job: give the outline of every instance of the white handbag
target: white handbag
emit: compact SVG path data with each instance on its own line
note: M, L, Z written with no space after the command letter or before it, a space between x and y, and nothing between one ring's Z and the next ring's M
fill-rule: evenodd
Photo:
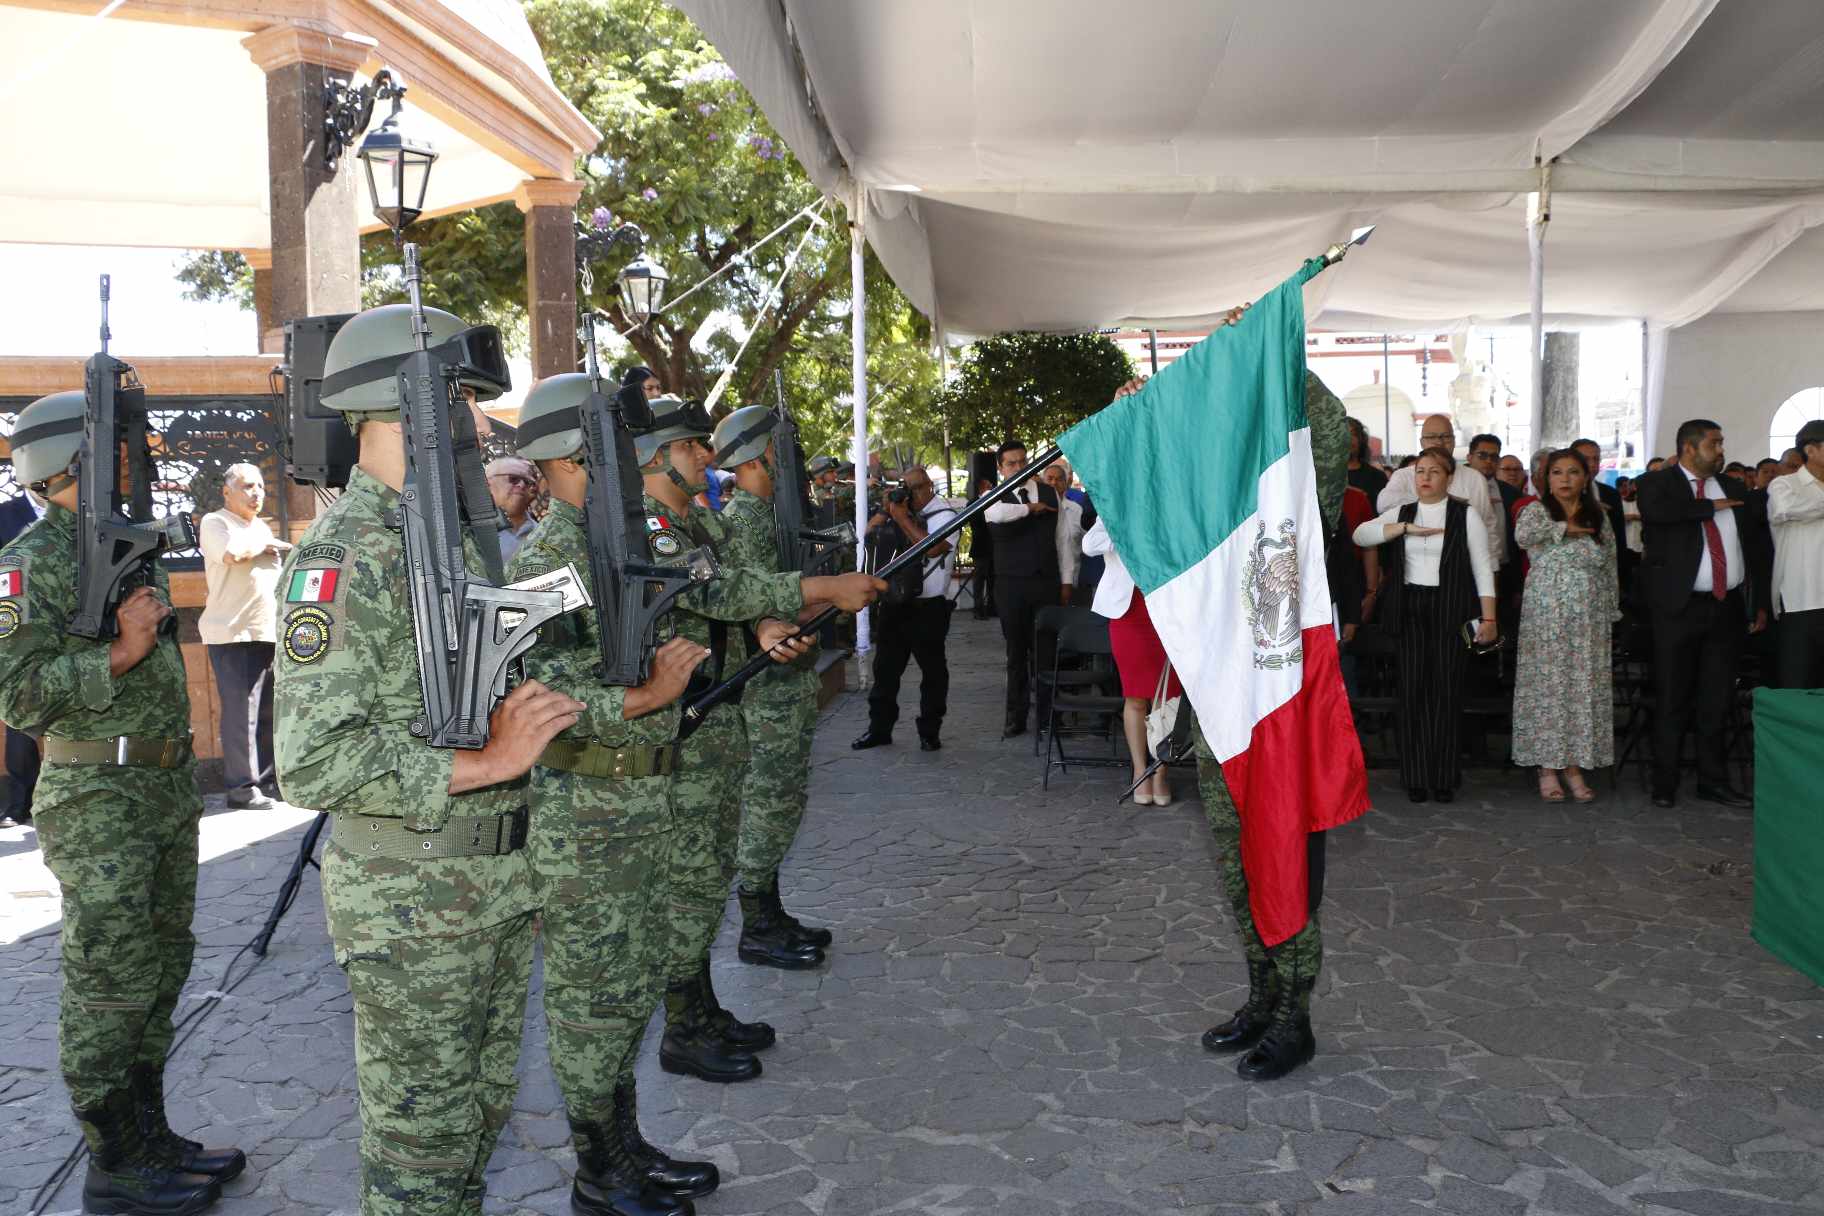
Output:
M1164 665L1146 720L1146 734L1149 753L1155 760L1170 760L1161 749L1176 730L1182 705L1182 695L1166 696L1171 686L1172 667L1169 661Z

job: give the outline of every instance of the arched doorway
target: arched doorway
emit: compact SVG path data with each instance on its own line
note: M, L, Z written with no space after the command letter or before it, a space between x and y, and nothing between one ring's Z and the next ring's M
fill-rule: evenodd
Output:
M1824 386L1804 389L1790 396L1776 411L1770 427L1767 453L1775 458L1794 445L1797 431L1808 421L1824 419Z

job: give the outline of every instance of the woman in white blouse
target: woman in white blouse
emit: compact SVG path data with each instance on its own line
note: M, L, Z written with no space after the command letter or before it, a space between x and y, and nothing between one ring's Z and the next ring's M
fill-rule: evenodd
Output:
M1146 733L1146 716L1168 658L1150 620L1143 597L1119 557L1100 518L1083 534L1081 544L1084 555L1105 557L1105 567L1091 606L1093 611L1109 619L1110 642L1122 686L1124 731L1132 759L1134 780L1138 782L1150 762ZM1167 771L1162 765L1145 787L1134 792L1136 805L1171 805L1172 797ZM1169 683L1168 696L1182 694L1174 673Z
M1395 549L1382 560L1381 624L1397 639L1400 660L1402 777L1414 802L1451 800L1461 779L1458 727L1467 650L1460 631L1473 620L1475 641L1486 644L1497 639L1494 575L1485 528L1468 526L1467 504L1446 494L1456 461L1447 450L1431 447L1413 465L1418 502L1395 507L1358 527L1352 537L1362 547L1390 544Z

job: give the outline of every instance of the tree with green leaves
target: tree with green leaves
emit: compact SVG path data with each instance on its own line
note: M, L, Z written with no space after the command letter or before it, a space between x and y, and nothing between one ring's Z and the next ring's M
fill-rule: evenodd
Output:
M1135 374L1130 359L1110 337L1098 334L1051 334L1016 332L984 339L972 345L938 403L951 419L953 441L959 449L991 448L1008 439L1020 439L1033 446L1051 439L1111 401L1116 390Z

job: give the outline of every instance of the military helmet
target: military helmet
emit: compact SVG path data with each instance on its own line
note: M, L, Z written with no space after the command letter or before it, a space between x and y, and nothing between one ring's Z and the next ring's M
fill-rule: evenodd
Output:
M332 338L325 357L320 399L324 407L348 414L386 413L398 410L397 366L416 349L412 310L408 304L390 304L364 310L345 323ZM512 387L499 331L491 326L470 326L452 313L426 306L424 312L430 330L428 342L461 368L460 383L474 390L479 401L493 400Z
M642 466L650 462L661 447L675 440L689 438L709 439L715 431L701 402L687 402L667 393L650 401L654 418L652 429L635 436L636 457Z
M584 446L580 407L588 400L592 390L591 378L585 374L572 372L550 376L537 381L528 392L520 411L514 446L518 454L533 461L576 457Z
M31 403L19 414L11 437L12 461L17 481L26 486L36 485L66 471L75 459L84 437L85 393L80 390L69 390L44 396Z
M765 453L778 418L768 407L753 405L733 411L716 426L711 443L717 468L729 469L760 457Z
M828 471L834 471L839 464L834 457L827 455L820 455L810 461L806 472L812 477L816 477Z

